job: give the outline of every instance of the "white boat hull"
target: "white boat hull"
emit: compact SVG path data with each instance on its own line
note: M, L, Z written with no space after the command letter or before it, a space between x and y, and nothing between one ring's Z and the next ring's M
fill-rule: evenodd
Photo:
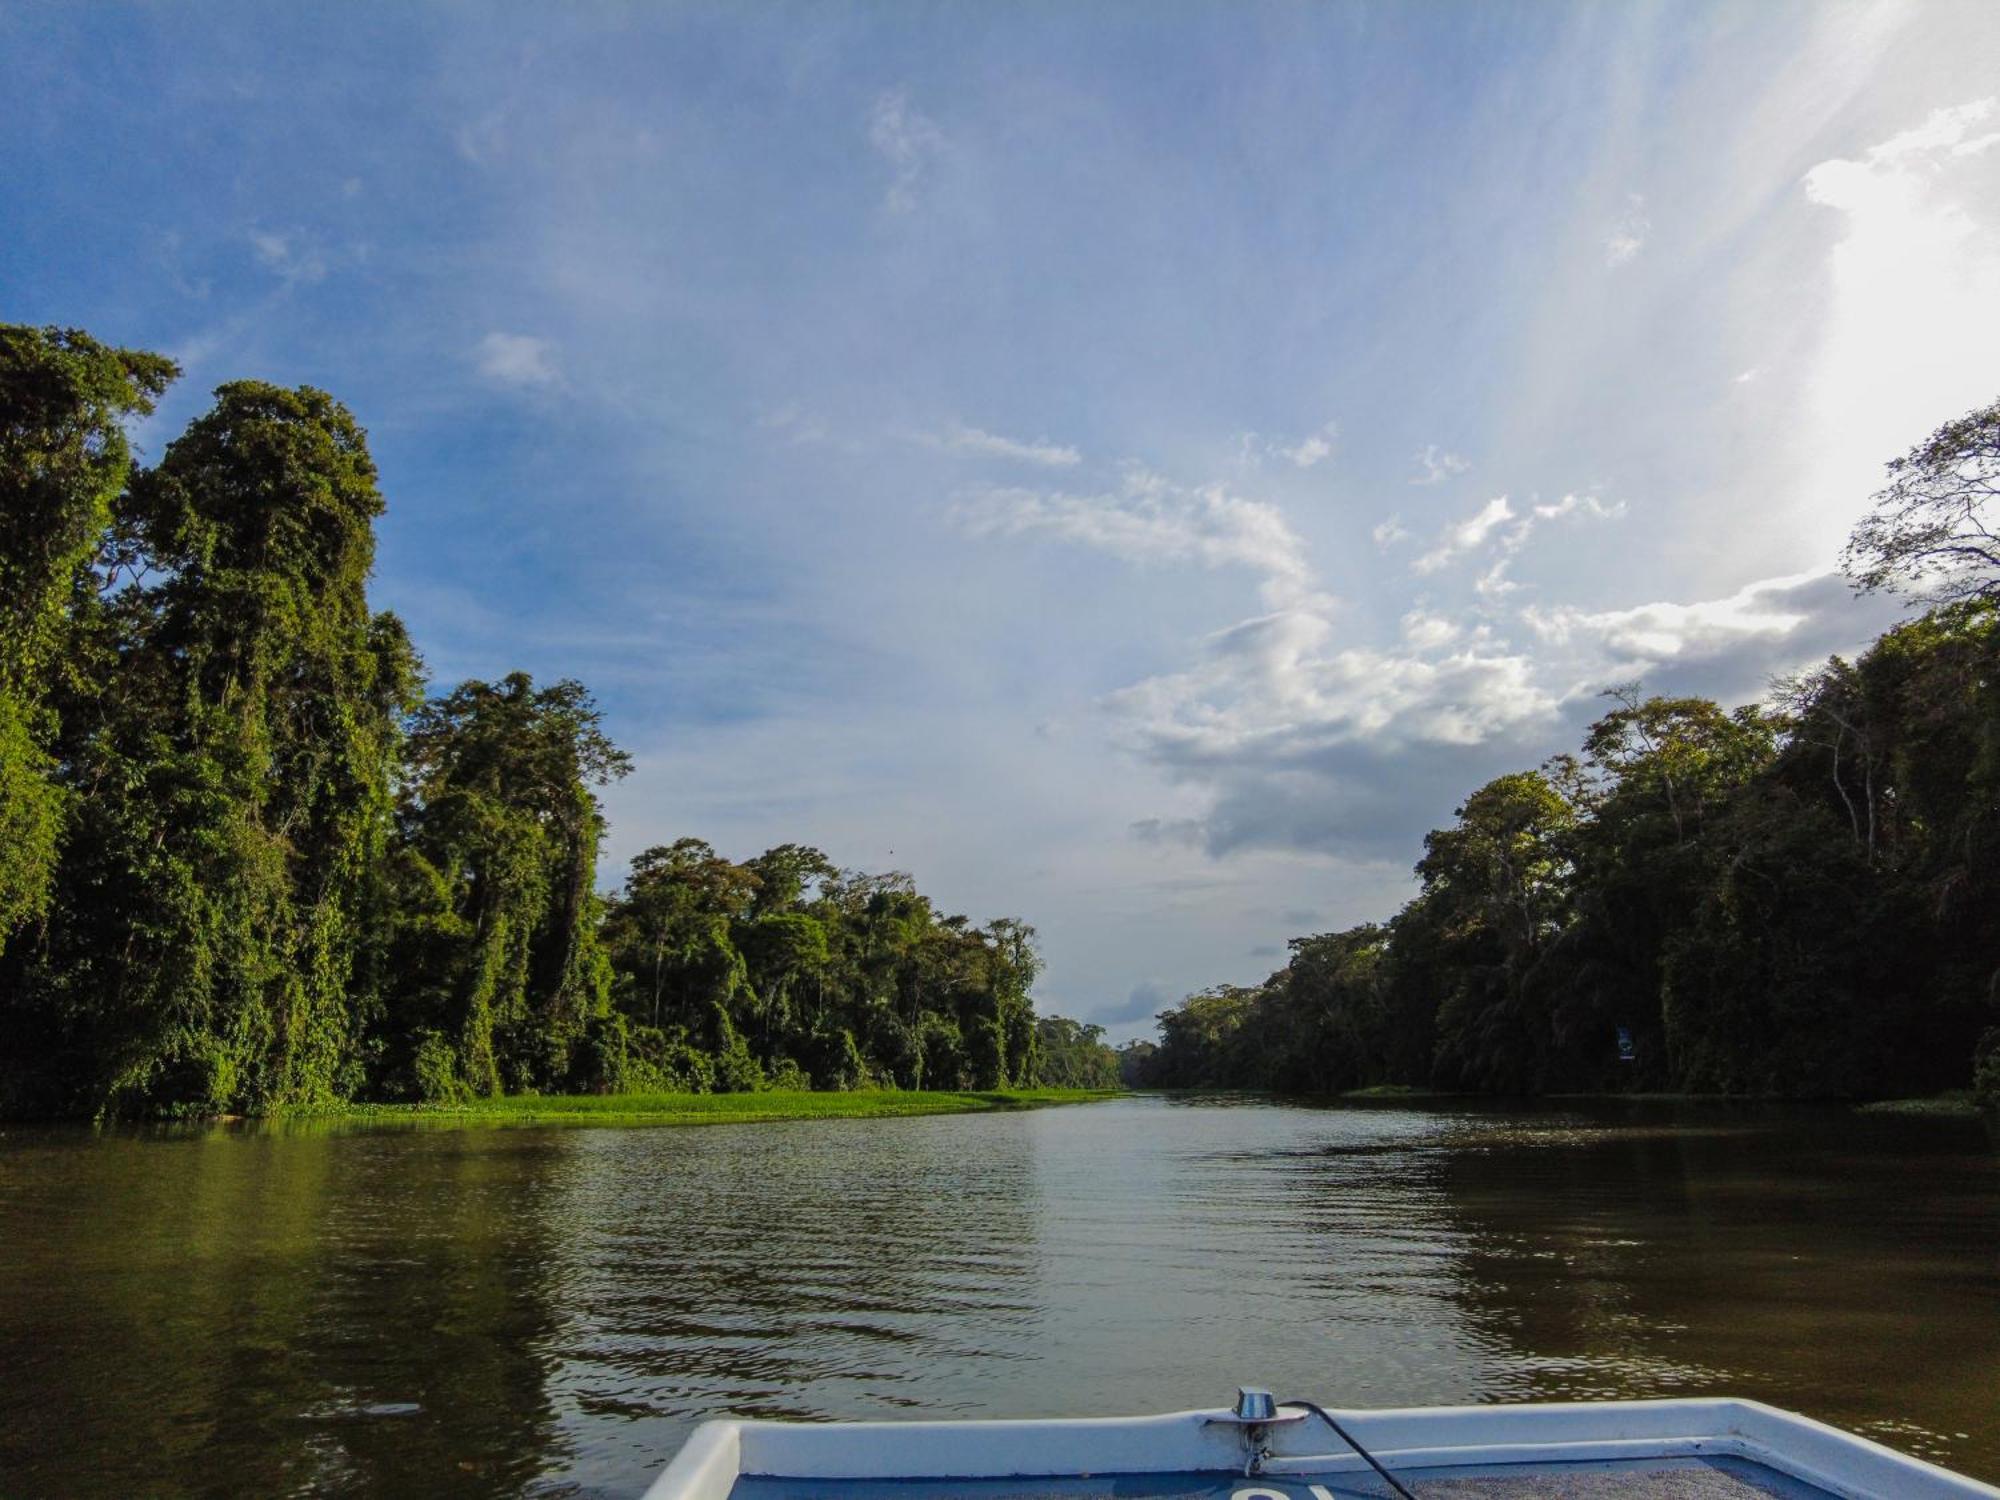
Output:
M1260 1437L1267 1454L1255 1457L1227 1411L1200 1411L1139 1418L821 1423L716 1420L700 1426L649 1490L644 1500L726 1500L740 1477L763 1476L800 1480L952 1480L1191 1473L1243 1474L1233 1500L1305 1500L1311 1490L1302 1478L1356 1475L1368 1466L1322 1423L1296 1421L1270 1427ZM1336 1411L1332 1415L1386 1467L1408 1483L1439 1471L1500 1468L1526 1475L1547 1466L1621 1460L1741 1459L1848 1500L2000 1500L1999 1489L1810 1419L1753 1401L1726 1399L1664 1400Z

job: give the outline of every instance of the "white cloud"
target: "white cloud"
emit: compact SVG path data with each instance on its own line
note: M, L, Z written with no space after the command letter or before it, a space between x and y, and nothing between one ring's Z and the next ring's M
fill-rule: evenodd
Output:
M1606 503L1593 494L1566 493L1559 501L1534 504L1519 530L1514 545L1525 539L1529 530L1536 524L1573 515L1582 515L1598 519L1615 519L1624 513L1623 502Z
M1813 616L1815 600L1801 586L1821 583L1833 575L1807 574L1757 581L1726 597L1691 603L1656 602L1623 609L1591 612L1571 608L1525 609L1521 617L1542 640L1558 646L1588 645L1618 663L1640 669L1687 659L1712 656L1748 640L1778 641L1795 633Z
M1988 98L1936 110L1921 124L1869 149L1864 158L1868 166L1894 165L1934 156L1941 149L1954 156L1977 154L2000 140L2000 132L1968 140L1967 135L1971 128L1995 115L1996 99ZM1853 164L1831 162L1814 169L1807 177L1809 193L1815 176Z
M1427 444L1415 457L1419 472L1409 481L1414 485L1436 485L1470 469L1470 462L1462 456L1444 449L1438 443Z
M527 388L554 385L560 378L552 344L545 339L493 330L483 337L472 354L480 375L501 384Z
M1142 680L1108 699L1142 758L1208 795L1206 812L1147 824L1141 836L1195 843L1215 855L1251 848L1312 850L1366 860L1409 850L1414 828L1442 815L1456 797L1502 769L1533 763L1572 737L1597 710L1596 697L1606 684L1641 676L1650 692L1711 694L1730 704L1761 696L1772 676L1817 661L1888 622L1882 601L1856 601L1842 578L1818 574L1762 580L1723 598L1598 611L1566 607L1511 611L1475 625L1423 607L1404 614L1393 646L1345 645L1327 609L1310 603L1253 618L1206 638L1192 666Z
M1329 421L1294 445L1278 447L1275 452L1298 468L1311 468L1331 457L1338 437L1338 426L1334 421Z
M1411 534L1401 521L1400 515L1392 515L1375 526L1371 532L1371 538L1379 549L1385 551L1410 538Z
M885 197L885 204L892 213L905 214L916 208L919 190L933 162L946 147L946 139L935 123L912 106L903 90L893 90L879 95L870 111L868 127L869 140L891 169L892 179Z
M1419 609L1405 614L1401 620L1402 638L1413 648L1420 651L1433 650L1457 640L1462 634L1461 627L1440 615Z
M1432 550L1419 557L1412 565L1415 572L1426 574L1440 570L1458 557L1478 549L1504 524L1516 516L1509 499L1503 495L1490 500L1470 518L1447 527Z
M1443 620L1420 621L1417 636L1393 650L1339 645L1333 624L1322 612L1301 607L1248 620L1209 637L1195 666L1148 679L1113 695L1111 703L1135 728L1147 754L1184 770L1297 764L1332 747L1365 743L1377 752L1413 744L1472 746L1550 716L1558 699L1538 682L1533 658L1482 635L1466 636Z
M1412 566L1418 574L1431 574L1496 540L1500 555L1475 586L1483 598L1510 592L1517 586L1505 580L1506 566L1538 527L1547 522L1575 515L1607 520L1623 514L1623 504L1607 504L1593 495L1569 493L1556 502L1535 502L1524 512L1516 512L1507 496L1494 498L1468 519L1445 527L1433 549L1416 559Z
M959 423L952 423L942 434L922 434L919 441L950 451L983 455L1047 467L1073 467L1082 460L1078 448L1053 443L1044 438L1027 441L1013 439Z
M1265 437L1253 431L1238 435L1239 455L1244 464L1259 465L1267 458L1274 458L1300 469L1312 468L1332 457L1336 451L1340 435L1338 422L1330 420L1295 442Z
M250 232L249 239L258 262L289 285L315 283L324 279L328 268L324 257L301 231L281 232L258 230Z
M1644 248L1653 227L1645 212L1645 200L1642 194L1633 193L1628 196L1626 207L1607 235L1604 242L1605 264L1614 268L1628 263L1638 256Z
M1939 423L1993 399L1998 389L1992 331L2000 326L2000 157L1993 153L1994 135L1973 133L2000 109L2000 102L1986 98L1941 110L1857 156L1823 161L1802 178L1807 200L1842 216L1842 233L1829 259L1830 304L1796 432L1799 495L1812 497L1799 521L1828 552L1879 481L1882 462L1926 437Z
M1110 494L1078 495L1021 488L991 488L962 497L954 506L955 519L974 537L1046 534L1136 563L1186 562L1208 567L1242 567L1261 575L1265 597L1272 602L1297 602L1311 593L1311 577L1302 542L1277 506L1236 496L1219 485L1191 488L1178 486L1144 468L1130 467L1119 490Z

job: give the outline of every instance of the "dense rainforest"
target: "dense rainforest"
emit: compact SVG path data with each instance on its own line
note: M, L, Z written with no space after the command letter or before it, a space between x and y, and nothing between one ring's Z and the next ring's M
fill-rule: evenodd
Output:
M906 876L842 872L817 850L788 844L738 864L689 838L644 852L611 898L595 889L604 820L596 791L630 768L581 684L513 675L432 693L403 624L366 597L382 497L362 428L325 392L236 381L147 467L136 467L126 427L149 413L178 372L164 357L106 346L80 331L0 325L0 1115L197 1115L309 1109L356 1099L447 1101L508 1092L894 1087L1116 1086L1117 1062L1098 1028L1035 1014L1029 994L1039 966L1031 927L941 914Z
M1126 1050L1127 1079L1142 1085L1247 1087L1321 1093L1385 1084L1513 1094L1649 1089L1851 1099L1967 1088L2000 1104L2000 536L2000 402L1951 423L1888 469L1890 481L1855 531L1842 561L1858 589L1898 591L1923 609L1860 654L1774 684L1768 702L1729 710L1705 699L1644 696L1637 684L1611 689L1578 750L1480 786L1424 844L1415 897L1387 922L1293 939L1289 963L1259 986L1210 988L1160 1015L1160 1040Z

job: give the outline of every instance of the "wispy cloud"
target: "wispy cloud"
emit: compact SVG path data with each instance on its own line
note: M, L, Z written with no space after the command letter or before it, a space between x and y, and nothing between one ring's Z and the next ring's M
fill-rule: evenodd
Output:
M1471 517L1446 527L1431 550L1418 557L1412 565L1414 571L1421 574L1433 573L1445 567L1457 558L1477 550L1516 514L1508 497L1503 495L1489 500Z
M1050 468L1074 467L1083 457L1077 447L1053 443L1044 438L1027 441L1010 438L960 423L954 422L938 433L918 434L918 441L948 451L992 457Z
M556 384L561 379L554 348L548 339L493 330L483 337L473 352L474 365L482 376L499 384L522 388L546 387Z
M1339 433L1338 424L1331 420L1295 443L1278 445L1274 449L1275 454L1297 468L1304 469L1313 467L1333 456Z
M1887 456L1907 449L1944 419L1992 399L1997 389L1992 330L2000 326L2000 177L1994 176L2000 133L1983 129L2000 114L2000 99L1985 97L1931 112L1921 121L1857 155L1819 162L1801 180L1806 201L1838 216L1839 234L1827 266L1828 304L1820 320L1821 337L1807 376L1793 444L1801 494L1814 497L1799 523L1831 546ZM1828 497L1848 497L1848 505L1828 505Z
M1411 537L1411 533L1403 524L1399 515L1391 515L1376 525L1371 532L1371 537L1379 550L1386 551Z
M1267 460L1275 460L1298 469L1310 469L1333 457L1338 447L1340 431L1337 421L1329 420L1298 439L1275 438L1256 432L1242 432L1237 439L1239 460L1247 465L1260 465Z
M1594 495L1571 493L1554 502L1536 502L1517 512L1508 496L1494 497L1469 518L1446 526L1432 549L1416 559L1411 568L1418 574L1433 574L1461 558L1485 548L1489 542L1494 543L1500 559L1482 581L1489 592L1508 590L1499 587L1506 561L1524 546L1536 529L1548 522L1575 515L1607 520L1623 514L1623 504L1608 504Z
M1832 575L1810 574L1757 581L1726 597L1689 603L1655 602L1622 609L1591 611L1565 607L1523 610L1522 618L1543 641L1567 647L1586 641L1622 663L1638 666L1657 665L1691 656L1713 655L1745 639L1780 639L1795 632L1810 619L1818 602L1804 585L1825 584Z
M283 232L259 229L250 232L249 241L258 263L289 285L315 283L324 279L329 269L325 256L304 232L295 230Z
M1425 446L1416 456L1417 472L1409 482L1414 485L1437 485L1467 471L1471 466L1468 460L1433 443Z
M1121 488L1108 494L1082 495L1018 488L991 488L960 498L953 511L964 530L976 537L1045 534L1139 564L1191 563L1210 568L1241 567L1260 575L1267 599L1294 602L1310 592L1312 576L1302 541L1277 506L1241 497L1218 485L1181 487L1146 468L1128 467Z
M880 94L871 109L868 122L868 140L890 168L892 176L884 201L891 213L904 214L914 210L919 200L919 192L933 163L946 147L946 138L936 124L911 104L905 91L898 89Z
M1628 196L1626 207L1605 237L1604 252L1607 266L1618 267L1630 262L1642 252L1652 231L1653 226L1645 211L1645 200L1642 194L1633 193Z
M1714 599L1606 610L1508 606L1503 555L1474 586L1486 603L1469 618L1422 607L1403 614L1395 641L1379 646L1344 641L1331 603L1300 579L1296 602L1205 637L1189 666L1141 680L1111 695L1106 704L1128 729L1131 747L1177 782L1207 790L1206 813L1136 823L1134 833L1151 841L1194 842L1216 855L1247 849L1312 849L1364 860L1408 843L1411 822L1440 814L1451 798L1510 763L1532 762L1588 718L1604 683L1641 675L1661 691L1711 691L1735 702L1760 692L1770 677L1838 650L1857 630L1855 606L1843 580L1825 573L1770 579ZM1591 496L1572 496L1502 516L1489 502L1484 537L1524 539L1537 524L1568 515L1614 513Z

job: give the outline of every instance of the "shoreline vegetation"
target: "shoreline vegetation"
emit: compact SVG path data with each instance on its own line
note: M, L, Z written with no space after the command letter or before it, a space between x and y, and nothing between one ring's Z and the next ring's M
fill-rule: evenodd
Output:
M235 380L146 466L135 462L127 429L151 413L180 371L163 356L108 346L77 330L0 324L0 1035L0 1118L301 1116L360 1103L428 1105L507 1116L505 1097L706 1095L760 1098L870 1090L978 1094L1117 1085L1117 1059L1098 1028L1036 1011L1030 994L1041 965L1030 925L940 911L906 873L843 869L818 849L788 842L739 862L692 837L644 848L613 894L599 890L603 787L631 769L583 683L510 674L435 689L402 621L369 600L377 523L386 506L363 428L328 392Z
M1555 1092L1513 1098L1511 1102L1555 1107L1567 1103L1680 1104L1710 1106L1806 1103L1876 1115L1980 1120L1991 1110L1972 1089L1951 1089L1931 1095L1860 1102L1842 1099L1802 1101L1796 1095L1675 1091L1597 1091ZM1219 1090L1207 1087L1145 1088L1129 1092L1195 1096L1236 1093L1314 1104L1402 1103L1422 1106L1461 1103L1493 1104L1509 1097L1487 1093L1404 1084L1377 1084L1346 1090L1334 1095L1287 1095L1264 1090Z
M934 1091L867 1089L842 1092L774 1090L745 1093L643 1093L554 1096L508 1095L448 1105L363 1103L346 1105L317 1118L368 1123L442 1125L692 1125L768 1123L808 1120L880 1119L1030 1110L1096 1102L1123 1095L1123 1089L1026 1088L983 1091Z
M1579 749L1480 786L1424 844L1415 897L1389 921L1293 939L1291 962L1260 985L1203 990L1159 1015L1161 1041L1111 1050L1100 1027L1035 1010L1041 960L1031 925L941 911L907 873L844 869L817 848L787 842L740 861L691 836L643 849L612 893L599 888L603 788L632 768L584 684L517 673L435 689L403 622L368 599L383 494L362 426L326 391L235 380L145 467L128 438L181 373L171 360L64 329L0 324L0 1035L0 1118L199 1119L413 1106L505 1119L558 1098L685 1097L763 1099L845 1095L998 1098L1031 1090L1193 1086L1328 1097L1370 1088L1519 1097L1598 1093L1905 1101L1959 1089L2000 1101L2000 448L2000 402L1950 423L1900 460L1841 559L1855 589L1892 589L1923 608L1850 662L1836 656L1740 709L1618 685Z
M1487 781L1425 838L1416 895L1388 921L1293 938L1290 962L1259 985L1211 987L1161 1014L1161 1040L1123 1049L1128 1083L1329 1095L1389 1086L1527 1098L1602 1093L1868 1101L1881 1113L1951 1113L2000 1104L2000 401L1950 422L1888 467L1888 480L1841 554L1846 587L1899 594L1917 610L1861 651L1772 682L1764 700L1731 709L1704 697L1647 695L1638 680L1612 686L1577 750Z

